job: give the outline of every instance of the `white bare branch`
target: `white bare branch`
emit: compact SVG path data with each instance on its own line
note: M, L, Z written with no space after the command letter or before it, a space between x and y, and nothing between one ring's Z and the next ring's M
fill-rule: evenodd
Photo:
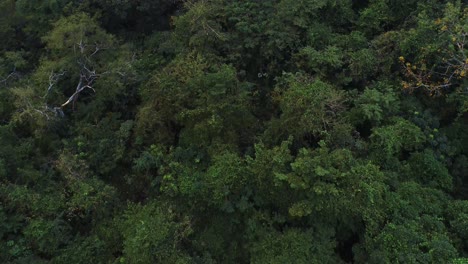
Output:
M63 108L70 104L74 106L79 96L84 90L89 89L96 93L94 86L97 79L104 75L111 74L117 74L123 77L127 74L124 69L117 68L101 72L97 72L95 65L95 56L104 50L109 49L105 44L95 42L92 44L87 44L82 38L73 47L74 54L77 55L76 62L78 66L79 79L77 80L77 84L73 94L70 95L66 101L58 107L48 109L58 116L64 117ZM67 73L63 71L58 73L52 71L49 76L49 84L46 95L44 97L56 86L61 77ZM134 53L131 59L127 63L128 67L131 67L131 63L136 60L136 54ZM45 113L42 109L39 109L35 112L40 112Z
M19 74L16 71L16 69L12 69L14 70L3 79L0 80L0 84L4 85L5 86L6 86L9 80L9 79L14 78L19 78Z
M78 95L84 90L86 89L90 89L94 91L95 93L95 89L93 88L93 84L96 79L97 79L99 75L95 73L95 70L90 70L85 66L83 66L82 71L81 75L80 73L80 78L75 91L68 99L66 102L61 105L62 108L72 102L74 104L77 99Z
M59 73L54 73L52 70L49 76L49 85L47 89L46 94L42 97L44 98L49 94L53 87L59 81L60 77L62 77L67 72L63 71Z

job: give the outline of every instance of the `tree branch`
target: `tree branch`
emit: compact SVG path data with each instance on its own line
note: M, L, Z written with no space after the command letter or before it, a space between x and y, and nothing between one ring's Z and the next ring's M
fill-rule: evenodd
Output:
M9 79L14 77L18 78L19 76L17 72L16 71L16 67L9 75L4 78L5 79L0 80L0 83L4 85L5 86L6 86Z

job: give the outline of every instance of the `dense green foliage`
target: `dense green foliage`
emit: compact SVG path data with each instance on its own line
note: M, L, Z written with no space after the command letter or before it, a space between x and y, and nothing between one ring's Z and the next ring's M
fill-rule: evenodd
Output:
M468 257L468 6L462 1L371 0L367 1L335 0L134 0L0 0L0 263L388 263L466 263Z

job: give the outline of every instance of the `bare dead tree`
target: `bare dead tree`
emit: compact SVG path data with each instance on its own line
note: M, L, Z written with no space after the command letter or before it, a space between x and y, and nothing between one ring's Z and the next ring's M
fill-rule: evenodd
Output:
M80 73L80 77L76 88L74 93L70 96L66 102L61 105L62 108L71 103L73 104L73 108L74 108L74 104L76 101L79 95L82 91L86 89L90 89L95 92L95 90L93 87L94 82L101 74L96 74L96 70L90 70L84 65L83 65Z
M61 104L60 108L64 107L71 103L72 103L74 110L74 105L80 94L80 93L86 89L90 89L94 92L96 92L93 86L95 81L101 76L109 72L105 72L98 74L95 69L89 69L93 62L91 58L103 50L108 49L108 47L102 46L98 43L95 42L93 45L85 44L81 39L76 45L74 50L75 54L78 50L80 56L76 63L80 66L80 71L78 83L76 87L75 92L69 97L67 101Z
M52 70L49 76L49 85L47 89L46 94L43 96L44 98L49 94L53 87L58 82L61 77L65 75L65 73L67 72L63 71L59 73L54 73Z
M44 117L48 120L52 120L55 117L64 117L64 113L60 107L51 107L46 104L45 104L40 107L33 106L33 105L30 101L26 99L24 102L26 106L27 107L23 109L20 111L24 111L27 109L31 109L32 111L37 113Z
M33 110L38 113L39 113L49 119L53 116L58 117L64 117L64 113L63 110L66 106L71 105L73 110L75 109L75 104L78 98L83 91L88 89L96 93L94 86L97 80L104 75L114 73L122 77L127 77L127 73L124 68L131 67L131 64L134 62L136 54L133 54L132 58L128 61L126 63L124 67L116 67L109 71L97 72L96 61L96 55L103 51L112 48L105 44L95 42L91 44L87 44L82 39L73 46L73 54L77 57L76 61L77 65L78 77L77 83L73 93L69 96L67 100L58 106L52 107L46 104L42 107ZM69 73L65 71L60 71L56 72L52 71L49 76L49 83L43 98L47 97L50 92L57 84L63 76Z

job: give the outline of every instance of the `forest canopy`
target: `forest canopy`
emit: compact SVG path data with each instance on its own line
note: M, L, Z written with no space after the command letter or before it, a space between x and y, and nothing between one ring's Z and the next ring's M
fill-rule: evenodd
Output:
M468 5L462 0L367 0L139 0L0 0L0 263L312 263L468 263Z

